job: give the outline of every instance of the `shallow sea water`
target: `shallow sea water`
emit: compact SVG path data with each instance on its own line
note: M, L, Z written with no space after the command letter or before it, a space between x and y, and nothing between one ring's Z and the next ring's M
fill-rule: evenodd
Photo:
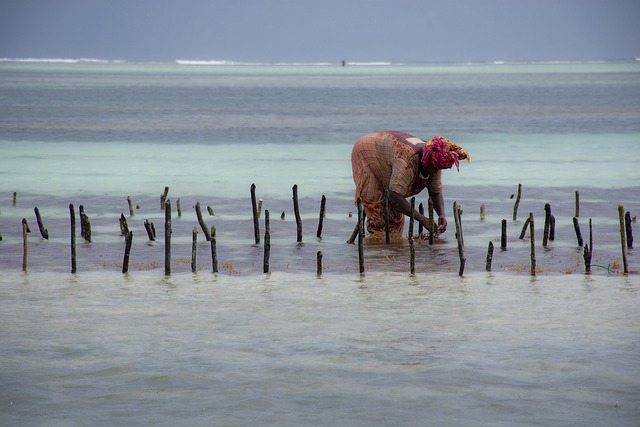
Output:
M272 66L187 67L174 64L41 64L2 62L0 66L0 355L0 424L13 426L154 425L640 425L639 259L635 248L628 251L630 274L622 275L618 203L635 216L640 209L640 177L636 163L640 140L640 74L637 64L404 65L362 67ZM441 132L467 148L474 161L444 175L448 231L433 245L416 240L416 275L410 275L407 243L365 246L365 275L359 275L357 247L346 243L356 222L349 158L352 143L362 134L384 128L402 129L424 137ZM593 272L587 276L572 222L576 189L580 192L580 225L586 242L593 220ZM172 275L164 275L164 215L158 198L167 185L172 206ZM219 274L212 274L210 244L204 240L193 206L200 201L207 226L216 225ZM451 208L454 200L462 206L466 264L461 277ZM254 243L249 187L254 182L264 204L260 225L261 244ZM134 235L128 274L121 274L124 245L117 220L123 213ZM528 212L534 212L537 274L530 276L530 237L518 238ZM543 248L544 203L550 203L556 220L556 239ZM264 210L270 211L271 239L270 273L263 274ZM70 274L70 203L76 212L77 273ZM291 195L298 184L304 241L298 244ZM92 223L92 243L80 239L78 209L82 204ZM22 217L29 223L27 272L22 272ZM328 196L322 238L316 236L321 195ZM196 273L190 268L192 228L198 228ZM33 215L38 206L50 239L41 238ZM150 242L142 225L147 218L155 224L158 240ZM495 243L492 272L484 271L488 242ZM508 247L500 250L501 220L508 219ZM516 221L512 217L517 184L524 186ZM323 275L316 275L316 252L323 251ZM127 195L140 207L129 215ZM483 203L487 218L478 216Z

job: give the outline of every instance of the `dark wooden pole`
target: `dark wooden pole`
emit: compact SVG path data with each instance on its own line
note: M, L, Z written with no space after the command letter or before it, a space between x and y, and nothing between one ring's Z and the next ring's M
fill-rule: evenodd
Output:
M152 222L151 224L147 218L144 223L145 229L147 233L148 237L150 241L155 241L156 234L155 233L155 227L154 229Z
M50 239L49 238L48 230L44 227L43 221L40 214L39 209L35 206L34 210L38 226L42 237L46 240Z
M134 215L134 210L131 197L129 196L127 196L127 200L129 209L130 217L133 217Z
M633 248L633 241L632 224L631 226L632 221L631 216L629 211L627 211L625 215L625 220L626 240L628 250Z
M433 246L434 236L435 238L436 227L434 219L434 210L433 201L429 196L428 201L428 206L429 228L429 244Z
M513 219L514 221L517 220L517 212L521 198L522 186L521 184L518 184L518 188L517 193L516 200L514 204L513 215Z
M293 195L294 215L295 215L297 230L297 242L300 243L302 242L302 221L300 215L298 200L298 189L297 184L292 187Z
M13 200L12 198L13 206L15 207L17 203L17 192L13 192Z
M191 269L192 273L195 273L197 269L197 237L198 231L196 226L192 230L192 244L191 265Z
M534 217L532 212L530 212L529 215L530 237L531 249L531 253L530 257L531 261L530 266L530 272L532 276L536 276L536 266L535 245L534 222Z
M551 207L549 203L546 203L544 208L545 212L545 220L543 232L543 247L547 248L549 238L551 215Z
M168 186L165 186L163 194L161 196L160 200L161 210L164 210L165 208L165 204L168 196L169 188Z
M210 245L211 243L212 265L212 272L217 274L218 270L217 248L216 246L216 230L215 226L212 225L211 230L211 238Z
M79 212L81 231L81 237L87 242L91 242L91 226L89 218L85 213L83 205L79 205Z
M211 237L209 231L209 229L203 218L199 201L195 204L195 209L197 217L198 222L202 229L204 234L207 241L210 241Z
M507 220L503 218L501 226L501 248L502 250L506 250L507 246Z
M579 221L577 217L573 217L573 222L575 233L576 233L577 241L579 247L583 247L583 239L580 228Z
M383 213L384 217L385 235L385 240L386 244L390 244L390 233L389 210L389 190L385 188L383 198Z
M410 217L408 234L408 238L410 257L410 274L415 276L415 252L413 234L414 225L415 207L415 197L412 197L410 203L411 208L410 211Z
M179 218L182 216L181 201L181 200L179 197L176 202L177 210L177 214Z
M486 260L486 271L490 272L491 271L492 259L493 255L494 247L493 243L490 241L488 245L487 255Z
M322 251L317 251L317 276L321 276L322 274L322 260L323 256Z
M550 216L550 222L549 239L550 241L554 241L555 239L555 224L556 222L555 217L552 213Z
M121 235L125 236L128 234L129 230L127 221L125 216L123 215L125 214L121 214L121 216L119 220L120 225Z
M256 245L260 243L259 219L258 214L257 204L255 192L256 187L253 183L250 190L251 194L252 210L254 226L254 236Z
M628 272L627 253L626 236L625 230L624 209L622 205L618 205L619 220L620 228L620 235L622 251L623 266L624 270L624 274L627 274Z
M165 232L165 275L171 275L171 236L172 232L171 215L171 205L170 200L165 200L164 206L165 218L164 230Z
M325 216L326 206L326 199L325 195L322 195L320 207L319 219L317 231L317 238L321 238L323 226L323 221Z
M122 273L124 274L128 272L130 256L131 246L132 248L133 232L129 231L125 237L125 249L124 253L123 262Z
M453 204L453 209L456 231L456 235L458 246L459 257L460 261L459 276L463 276L466 260L464 253L464 246L462 229L460 213L462 211L456 201Z
M529 226L529 222L530 220L528 216L527 219L526 219L520 234L519 237L520 240L524 239L526 232Z
M419 222L418 229L418 236L422 237L424 233L423 229L424 230L423 226L421 222ZM423 215L424 215L424 208L423 203L420 203L419 205L418 212Z
M364 239L364 222L363 207L362 202L360 196L357 200L358 210L358 249L359 265L359 269L360 275L363 275L365 270L364 263L364 251L363 247Z
M269 273L270 269L270 231L269 214L269 210L265 209L265 225L264 248L264 256L263 269L263 273Z
M575 191L575 217L579 217L580 211L579 195L579 191Z
M28 230L27 232L28 227L25 220L25 222L22 222L22 226L23 248L23 255L22 270L23 272L27 272L28 262Z
M69 206L70 213L71 243L71 273L76 273L77 269L76 258L76 235L75 231L76 227L76 222L74 206L75 205L71 204Z
M486 215L485 210L485 206L486 205L482 204L480 206L480 218L481 222L484 222Z

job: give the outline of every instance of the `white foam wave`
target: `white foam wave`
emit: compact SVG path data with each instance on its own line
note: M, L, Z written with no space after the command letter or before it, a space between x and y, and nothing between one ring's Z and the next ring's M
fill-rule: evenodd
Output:
M66 64L81 63L123 63L127 61L121 60L109 60L93 58L0 58L0 62L7 62L30 63L62 63Z

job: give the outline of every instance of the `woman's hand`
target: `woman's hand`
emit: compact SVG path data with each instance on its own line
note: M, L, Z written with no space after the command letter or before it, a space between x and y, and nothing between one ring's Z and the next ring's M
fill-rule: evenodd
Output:
M447 227L447 221L445 217L444 216L440 216L438 219L438 222L437 233L440 234L445 232Z

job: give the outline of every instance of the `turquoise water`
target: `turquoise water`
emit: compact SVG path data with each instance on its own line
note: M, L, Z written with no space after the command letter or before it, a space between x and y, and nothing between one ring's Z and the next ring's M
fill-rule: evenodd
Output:
M640 284L636 248L628 251L630 274L623 276L617 204L635 216L640 209L640 65L635 63L547 64L395 64L350 66L237 64L215 65L30 62L0 61L0 341L0 418L8 425L248 425L425 425L636 425L640 415L638 291ZM407 244L366 246L364 276L359 275L357 247L345 243L355 225L350 158L351 145L360 135L384 128L399 129L426 138L442 133L470 151L473 161L443 175L449 230L433 245L416 241L416 274L410 276ZM83 205L92 223L92 242L83 242L77 230L77 273L70 274L70 204ZM588 241L588 219L593 221L593 273L586 276L574 229L575 191L579 191L582 233ZM164 216L159 197L167 185L172 208L172 275L164 275ZM207 226L216 225L220 273L212 274L210 246L204 239L192 206L201 202ZM461 278L451 208L454 200L462 205L466 268ZM530 211L534 214L538 275L529 274L530 242L517 238ZM254 242L249 188L254 182L263 205L260 245ZM118 220L123 213L134 235L129 273L121 274L124 246ZM556 239L542 248L545 203L550 203L556 219ZM271 273L263 274L264 210L271 218ZM292 199L292 185L298 185L304 240L297 244ZM22 272L22 218L28 220L28 272ZM328 196L322 237L316 237L321 195ZM50 239L41 239L32 209L39 207ZM197 272L191 273L192 228L197 227ZM495 245L492 273L484 271L488 241ZM508 219L508 248L500 251L501 220ZM143 224L147 218L155 224L159 238L149 242ZM512 219L517 184L524 188L516 220ZM323 252L323 275L316 276L316 251ZM134 215L130 217L127 196L133 200Z

